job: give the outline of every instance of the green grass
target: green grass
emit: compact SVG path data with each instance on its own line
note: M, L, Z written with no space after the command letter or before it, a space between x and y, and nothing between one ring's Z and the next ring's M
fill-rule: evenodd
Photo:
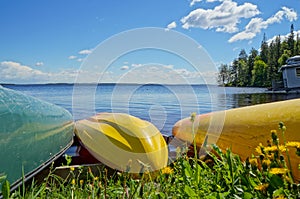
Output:
M289 157L286 149L292 147L296 147L296 153L300 152L300 143L296 142L288 142L284 141L282 145L277 136L277 131L271 130L272 138L267 146L259 145L256 149L257 153L253 155L245 161L241 161L239 157L231 152L230 149L222 151L216 146L212 146L213 150L209 153L206 159L200 160L194 157L187 157L185 152L180 153L177 160L167 167L155 173L150 173L146 172L137 176L127 173L116 172L110 173L104 168L100 168L96 175L91 169L87 167L71 168L67 178L62 178L54 174L56 169L52 169L49 175L45 178L43 182L38 184L34 182L24 190L21 188L9 194L4 185L3 194L4 198L114 198L227 198L242 198L246 199L255 198L300 198L300 184L292 179L292 174L289 170L289 159L286 160L282 157ZM278 131L284 134L286 127L281 123Z

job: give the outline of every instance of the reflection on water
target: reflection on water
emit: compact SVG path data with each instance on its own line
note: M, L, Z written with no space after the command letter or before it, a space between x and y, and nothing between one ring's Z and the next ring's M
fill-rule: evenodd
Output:
M193 112L200 114L216 111L270 102L299 98L300 94L276 94L266 93L265 89L261 88L246 88L224 87L201 85L160 85L148 84L144 85L126 84L77 85L78 86L61 84L59 85L15 85L5 86L16 90L20 90L26 94L31 95L63 107L70 111L73 115L74 119L77 120L89 117L99 112L116 112L127 113L140 118L151 122L162 132L169 135L173 126L178 120L189 116Z
M228 106L231 108L243 107L246 106L259 104L286 100L300 98L300 94L294 93L287 94L283 93L276 93L278 94L270 93L255 93L253 94L235 94L227 95L226 98L226 102L231 105Z

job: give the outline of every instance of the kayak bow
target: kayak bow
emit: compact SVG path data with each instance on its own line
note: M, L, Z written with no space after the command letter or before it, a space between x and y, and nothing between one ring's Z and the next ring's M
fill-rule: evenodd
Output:
M85 120L76 121L76 128L75 133L81 141L85 148L97 159L101 162L114 169L134 173L140 173L144 171L154 171L162 168L167 165L168 157L168 147L163 137L157 128L151 123L133 116L121 113L101 113Z
M36 173L44 168L60 155L72 144L74 127L74 123L71 114L66 110L60 107L23 94L19 92L4 88L0 86L0 161L0 174L4 175L11 185L12 190L22 183L22 176L26 179L35 175Z
M217 144L222 150L229 148L235 153L239 155L243 160L255 153L255 148L261 143L266 144L271 137L270 131L274 129L278 129L279 122L283 122L287 128L285 135L285 139L288 141L300 141L300 135L299 131L300 123L300 99L293 100L290 100L251 106L216 112L196 116L194 125L195 139L197 145L201 147L204 142L208 144ZM191 143L193 142L192 125L190 118L185 118L176 123L173 128L173 135L179 139ZM300 173L298 167L300 160L295 154L295 150L289 152L291 157L292 171L296 179L300 180ZM279 138L283 144L283 137L278 133Z

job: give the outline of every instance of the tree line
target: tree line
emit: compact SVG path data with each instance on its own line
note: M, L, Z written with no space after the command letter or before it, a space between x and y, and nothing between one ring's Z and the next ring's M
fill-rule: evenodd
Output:
M297 55L300 55L300 38L299 33L295 36L293 23L290 29L289 36L282 41L280 35L270 42L267 42L266 35L264 34L259 51L253 48L249 51L249 56L244 49L241 50L237 58L233 60L232 64L222 64L219 68L218 81L219 85L245 87L249 86L260 87L269 87L272 85L272 81L282 81L282 75L279 70L282 65L286 64L286 60L290 57Z

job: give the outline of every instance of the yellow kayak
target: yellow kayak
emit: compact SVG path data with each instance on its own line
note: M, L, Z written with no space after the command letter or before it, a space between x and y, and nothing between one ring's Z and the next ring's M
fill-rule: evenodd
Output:
M251 106L216 112L196 116L194 124L195 139L198 146L202 146L202 145L206 139L207 144L217 144L222 149L231 148L232 152L239 155L244 160L252 154L255 154L255 149L261 142L265 147L267 144L267 140L271 140L271 130L278 130L278 126L279 122L283 122L287 129L285 133L285 137L286 141L300 141L300 99L296 99L294 100L290 100ZM193 142L192 123L189 117L176 122L173 128L173 135L179 139L191 143ZM296 179L300 180L300 173L298 169L298 164L300 164L300 159L295 154L295 150L290 151L292 171ZM282 144L284 142L280 132L277 134Z
M168 157L168 147L162 135L154 125L148 122L127 114L117 113L101 113L99 114L84 120L77 121L75 125L76 128L75 133L86 148L94 157L111 168L132 173L140 173L144 171L154 171L162 168L167 165Z

